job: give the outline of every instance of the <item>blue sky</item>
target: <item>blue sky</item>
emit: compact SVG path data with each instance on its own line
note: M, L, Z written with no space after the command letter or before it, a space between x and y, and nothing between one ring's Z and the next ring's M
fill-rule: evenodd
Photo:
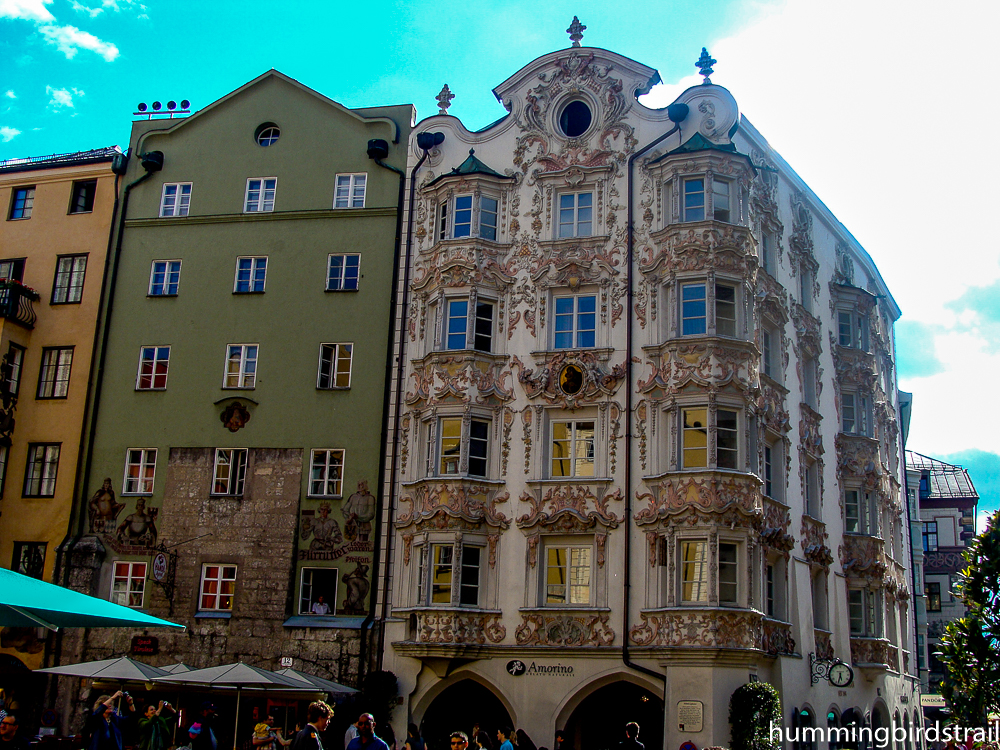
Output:
M744 112L873 256L904 314L896 329L900 386L915 393L910 448L969 467L986 510L1000 506L1000 400L983 395L1000 368L1000 246L990 221L1000 206L1000 163L992 130L1000 112L994 91L1000 72L991 30L1000 25L1000 6L993 2L764 0L567 2L403 2L387 3L144 0L0 0L0 160L126 143L136 103L188 99L199 109L273 66L349 107L414 102L421 118L436 112L434 97L446 81L456 96L450 111L476 130L504 114L490 90L533 58L568 45L566 29L575 13L587 27L583 44L608 48L658 69L665 83L648 102L661 107L697 78L693 64L704 45L719 61L713 81L731 89Z

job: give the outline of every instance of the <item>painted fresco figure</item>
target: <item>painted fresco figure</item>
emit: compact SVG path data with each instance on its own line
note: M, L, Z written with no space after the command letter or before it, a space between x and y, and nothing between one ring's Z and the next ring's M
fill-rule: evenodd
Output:
M342 507L342 512L346 520L345 531L349 541L353 541L356 532L359 541L369 541L372 528L372 521L375 516L375 497L370 494L367 481L363 480L358 483L358 490L349 497Z
M346 584L347 593L343 603L344 614L351 614L358 615L365 614L364 600L370 589L370 584L367 578L368 566L358 562L354 570L342 577L342 581Z
M102 487L94 493L88 504L88 513L90 521L90 533L112 533L118 516L125 507L125 503L117 503L115 493L110 478L105 478Z
M327 502L323 502L319 507L318 518L303 517L300 535L303 540L307 540L311 534L313 538L309 548L312 551L322 551L331 550L343 542L343 536L339 525L336 520L330 517L331 505Z
M155 526L155 520L158 514L158 508L145 509L145 498L139 498L136 502L136 511L125 518L117 530L117 537L120 543L151 547L155 546L158 533Z

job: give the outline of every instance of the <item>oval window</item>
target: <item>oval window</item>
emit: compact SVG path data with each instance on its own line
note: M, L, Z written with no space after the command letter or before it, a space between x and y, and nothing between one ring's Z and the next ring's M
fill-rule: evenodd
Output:
M559 122L560 128L565 135L571 138L579 137L589 129L592 121L592 114L590 108L583 101L572 101L562 111L560 115Z
M266 123L259 126L255 134L255 139L257 144L263 147L267 147L275 143L280 138L280 130L274 123Z

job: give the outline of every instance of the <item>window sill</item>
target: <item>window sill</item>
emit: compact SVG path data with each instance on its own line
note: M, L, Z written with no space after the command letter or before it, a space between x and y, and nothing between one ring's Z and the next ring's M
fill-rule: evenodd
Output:
M135 388L135 392L163 392L167 390L165 386L162 388Z
M82 304L82 299L80 300L75 300L60 302L50 301L50 306L54 306L77 305Z
M174 298L180 296L176 293L170 294L156 294L148 293L147 298L157 299L158 298Z
M28 217L12 217L8 218L8 221L19 221L30 220L31 216L26 216Z
M255 386L222 386L221 389L225 391L251 391L255 390Z
M251 290L243 291L235 290L232 293L233 295L242 296L262 295L266 293L264 290L257 291L255 290Z
M338 500L343 499L343 494L333 495L327 495L307 494L307 498L311 499L328 500Z
M356 293L360 290L356 288L354 289L330 289L329 288L325 289L325 293L333 293L337 294L342 293Z
M559 485L569 482L581 484L609 484L613 482L613 478L609 477L573 476L566 476L564 477L547 477L542 479L526 480L526 484L530 486L536 486Z
M37 401L63 401L67 400L68 396L36 396L35 399Z
M771 375L761 372L760 375L761 380L767 384L779 390L783 395L787 395L791 391Z
M316 389L318 391L348 391L352 388L349 386L321 387L317 386Z
M531 607L523 607L518 609L518 612L525 613L542 613L565 612L598 613L611 612L611 607L602 607L586 604L576 604L558 605L550 604Z
M148 492L121 492L119 496L122 497L152 497L154 493L152 491Z
M205 611L199 611L194 614L196 619L223 619L227 620L232 618L232 613L228 611L225 612L221 611L217 612Z
M283 622L282 626L286 628L321 628L360 629L363 624L365 617L346 617L331 615L293 615Z
M69 216L82 215L86 215L94 213L92 209L91 211L72 211L68 213Z
M415 486L428 482L449 482L462 481L477 484L491 485L499 487L503 486L507 483L502 480L498 480L470 475L441 475L429 476L406 482L402 482L402 486L406 487Z

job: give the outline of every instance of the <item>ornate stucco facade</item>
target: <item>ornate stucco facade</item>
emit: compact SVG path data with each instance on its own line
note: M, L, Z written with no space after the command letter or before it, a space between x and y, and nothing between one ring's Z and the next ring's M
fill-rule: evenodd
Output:
M449 729L509 722L548 747L555 729L565 729L573 747L603 746L620 739L621 723L639 717L647 747L729 745L729 695L748 680L767 680L781 691L786 725L889 721L894 713L911 716L917 702L909 618L908 531L904 522L892 326L899 312L868 254L744 117L729 91L710 82L708 54L703 56L705 83L687 90L667 109L651 110L636 100L660 79L655 70L607 50L576 46L535 59L493 90L510 115L475 133L447 113L451 94L442 91L440 113L419 123L410 139L407 265L401 272L394 428L384 601L384 666L399 676L403 707L393 715L398 737L407 721L422 722L429 740ZM853 683L840 689L812 676L814 659L844 659L854 670Z

